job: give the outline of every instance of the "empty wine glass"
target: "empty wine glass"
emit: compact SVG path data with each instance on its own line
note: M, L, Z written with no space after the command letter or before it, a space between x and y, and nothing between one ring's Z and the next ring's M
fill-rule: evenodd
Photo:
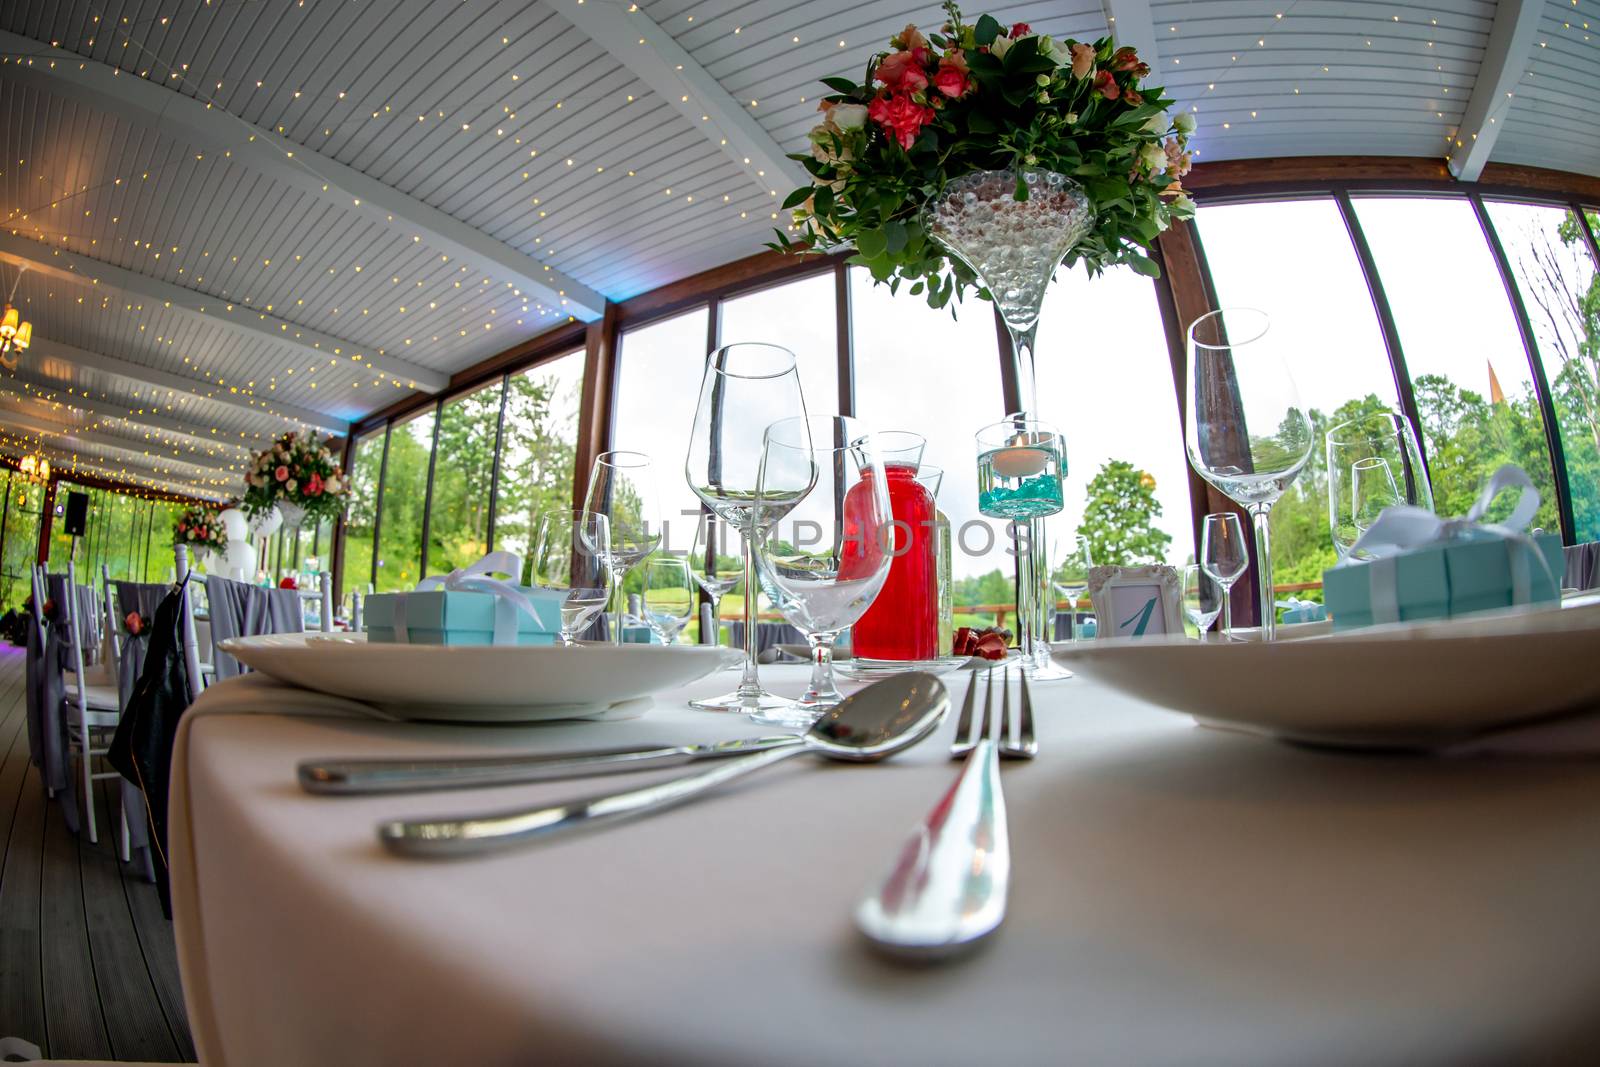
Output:
M1352 506L1351 523L1358 537L1366 532L1385 509L1402 503L1401 495L1388 463L1380 457L1369 457L1352 463L1350 475Z
M1055 557L1059 560L1052 574L1052 583L1055 594L1066 601L1069 620L1069 640L1076 640L1076 615L1079 601L1088 589L1088 571L1094 566L1088 539L1080 534L1065 542L1065 549L1059 541Z
M723 597L739 583L741 573L738 561L727 554L729 548L737 537L737 532L714 514L703 514L696 526L687 561L691 576L698 587L710 600L710 613L713 630L711 635L702 634L702 643L717 644L716 627L720 626L720 607Z
M1216 581L1200 565L1192 564L1185 567L1183 573L1183 604L1185 613L1190 622L1199 630L1199 641L1204 642L1225 601L1225 595Z
M609 521L609 540L603 557L611 580L613 602L617 604L615 624L615 644L623 644L624 614L621 596L622 586L629 573L661 544L663 531L653 465L648 455L631 451L611 451L599 454L592 467L584 508L586 515L604 515Z
M1340 559L1347 557L1369 521L1359 527L1356 518L1359 506L1371 506L1372 494L1368 492L1366 505L1359 505L1355 493L1357 468L1374 476L1382 476L1377 464L1382 464L1395 491L1390 504L1402 503L1434 511L1432 488L1412 425L1403 415L1384 410L1349 420L1328 429L1326 437L1330 533Z
M885 474L875 440L853 419L835 416L784 419L767 429L758 486L762 504L779 518L757 536L756 553L762 580L783 617L805 635L811 648L812 676L804 696L787 708L765 710L753 716L756 721L791 726L808 727L822 711L843 700L834 683L831 656L834 639L859 619L882 589L890 569L894 527Z
M1269 317L1261 311L1243 308L1214 311L1196 320L1189 330L1189 367L1185 391L1186 420L1185 435L1189 461L1199 475L1251 513L1256 539L1263 641L1276 637L1269 522L1270 509L1307 463L1312 445L1312 427L1277 339L1271 334Z
M754 576L754 546L757 535L777 517L757 503L758 477L766 429L783 418L805 418L803 393L793 353L777 345L743 342L711 351L704 370L685 468L688 485L707 507L741 532L744 539L745 639L746 660L740 686L732 693L690 703L705 710L732 710L752 713L785 707L794 703L763 690L759 681L756 656L758 586Z
M646 624L667 645L675 644L679 635L695 617L695 599L693 583L687 561L681 557L658 554L645 561L642 571L641 613Z
M1200 565L1205 571L1222 589L1223 636L1231 639L1231 591L1233 586L1248 570L1249 556L1241 523L1237 514L1230 512L1207 514L1203 523ZM1270 606L1264 614L1271 618L1274 614Z
M609 553L609 521L604 514L589 514L580 509L564 509L541 514L534 526L530 567L530 584L567 593L561 607L560 631L563 645L573 645L605 608L608 598L606 559Z

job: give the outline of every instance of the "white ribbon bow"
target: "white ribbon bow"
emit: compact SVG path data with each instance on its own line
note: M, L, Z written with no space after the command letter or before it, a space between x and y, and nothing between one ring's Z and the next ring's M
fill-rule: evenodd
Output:
M1360 551L1370 555L1369 588L1374 623L1397 621L1399 613L1395 555L1424 546L1462 539L1475 530L1526 548L1528 553L1512 551L1510 556L1514 604L1527 603L1531 598L1531 571L1527 556L1536 558L1553 585L1555 579L1537 543L1524 532L1537 512L1541 497L1525 470L1508 462L1495 471L1463 518L1444 519L1423 508L1410 505L1389 506L1355 542L1346 563L1355 562ZM1503 523L1485 523L1481 521L1498 494L1509 488L1521 488L1517 504Z
M492 644L516 644L518 631L518 614L526 614L542 629L552 629L544 623L535 606L515 582L490 577L494 572L517 576L522 573L523 560L517 553L495 550L469 566L454 570L447 575L423 578L414 589L418 592L440 589L451 591L489 593L495 597L495 614ZM406 612L407 594L401 593L395 599L392 625L395 643L408 643Z

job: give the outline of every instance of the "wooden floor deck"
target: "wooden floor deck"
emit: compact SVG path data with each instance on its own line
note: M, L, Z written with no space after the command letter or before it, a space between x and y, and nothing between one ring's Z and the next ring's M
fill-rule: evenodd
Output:
M58 803L47 801L37 770L30 764L25 720L24 661L21 650L0 644L0 1036L24 1037L53 1058L193 1062L195 1055L184 1012L171 924L163 917L156 889L116 859L113 782L97 782L100 840L95 846L66 829Z

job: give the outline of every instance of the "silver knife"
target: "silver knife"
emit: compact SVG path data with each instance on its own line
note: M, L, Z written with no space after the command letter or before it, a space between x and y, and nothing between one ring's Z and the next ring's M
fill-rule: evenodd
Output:
M322 795L348 795L477 788L658 769L800 745L802 739L794 734L699 744L626 747L565 752L485 756L391 759L310 760L298 764L298 781L306 792Z

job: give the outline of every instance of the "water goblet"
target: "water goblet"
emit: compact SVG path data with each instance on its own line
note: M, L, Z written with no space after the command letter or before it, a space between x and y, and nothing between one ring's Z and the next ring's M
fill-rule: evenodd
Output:
M703 514L697 524L687 559L691 577L697 586L710 600L711 635L701 634L701 643L718 644L717 629L720 625L722 598L739 584L741 576L739 561L724 554L736 533L725 521L708 512Z
M1199 475L1252 515L1256 541L1263 641L1276 637L1269 520L1270 509L1304 468L1312 447L1312 427L1282 349L1283 342L1271 333L1269 316L1255 309L1224 309L1200 317L1189 330L1189 371L1185 384L1185 443L1190 464Z
M1231 639L1231 588L1248 569L1249 557L1239 516L1231 512L1206 514L1203 526L1200 565L1222 589L1223 634L1225 639ZM1269 599L1266 616L1271 617L1274 613Z
M789 707L763 710L752 717L759 722L802 728L843 699L834 683L831 655L836 636L859 620L882 589L892 564L893 518L882 460L874 437L853 419L835 416L782 419L767 430L762 452L758 494L777 520L757 536L756 553L762 582L785 619L805 635L811 649L812 673L806 693Z
M1225 601L1225 595L1216 581L1199 564L1189 564L1183 570L1183 605L1186 616L1199 632L1199 641L1205 642L1207 634L1214 623Z
M609 552L609 521L605 515L587 513L581 509L565 509L541 514L534 525L530 563L529 584L548 589L567 591L560 609L559 627L563 645L575 645L581 634L591 626L605 608L608 598L607 560Z
M1079 601L1088 589L1088 572L1094 566L1088 539L1079 533L1072 540L1064 552L1058 545L1056 556L1060 561L1055 568L1052 577L1052 583L1055 594L1067 601L1069 621L1069 640L1077 640L1076 615Z
M1326 431L1329 518L1332 540L1340 560L1349 556L1363 529L1358 529L1354 478L1358 465L1370 460L1381 461L1395 489L1395 499L1389 503L1402 503L1434 511L1433 493L1416 435L1408 419L1393 411L1381 410L1340 423ZM1368 464L1360 470L1377 473L1376 465Z
M806 415L803 396L794 353L773 344L743 343L715 349L706 360L684 473L691 489L710 510L740 531L744 539L745 663L739 688L729 694L690 703L698 709L753 713L786 707L793 702L765 691L760 685L756 657L758 584L755 579L754 545L758 534L777 517L758 502L757 485L765 430L778 421Z
M1402 503L1401 494L1387 461L1379 457L1368 457L1356 461L1351 467L1350 478L1352 505L1351 523L1359 539L1369 529L1385 509Z
M603 556L611 582L613 603L617 606L615 624L615 644L623 644L624 614L621 595L623 584L630 572L662 543L663 531L653 465L649 456L635 451L609 451L598 455L592 467L584 508L585 514L606 516L609 524L609 539Z
M646 624L667 645L675 644L679 635L695 617L695 602L694 587L687 561L681 557L658 554L645 561L642 568L643 586L641 597L641 613Z

